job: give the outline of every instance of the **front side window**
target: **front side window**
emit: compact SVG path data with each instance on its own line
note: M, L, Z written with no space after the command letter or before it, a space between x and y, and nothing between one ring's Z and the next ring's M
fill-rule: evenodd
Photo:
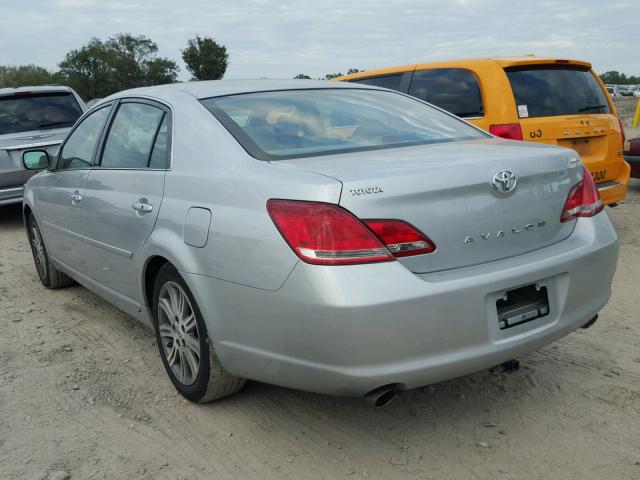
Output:
M377 90L330 88L252 93L210 98L201 101L251 155L262 160L274 160L435 143L478 138L483 138L485 134L457 119L409 97L393 92Z
M481 117L484 113L480 88L477 78L471 71L463 68L439 68L414 72L409 90L409 94L439 107L463 118L468 117Z
M110 107L108 106L93 112L83 119L71 134L62 148L59 158L57 169L66 169L89 168L92 161L94 152L102 131L109 115Z
M167 126L163 122L166 116L165 111L157 107L143 103L126 102L120 105L111 125L105 144L100 165L105 168L132 168L137 169L150 167L153 161L154 166L159 164L163 154L166 158L167 146ZM156 151L155 161L153 155ZM160 168L165 168L165 164Z
M58 92L38 93L20 92L6 96L0 96L0 135L22 132L71 127L83 113L81 108L73 94L69 92Z
M611 112L605 93L591 71L585 68L562 65L535 66L517 67L506 69L507 76L511 85L520 118L583 114L607 114Z
M398 91L402 91L401 87L403 78L403 73L398 74L388 75L374 77L362 78L351 80L348 81L352 83L357 83L381 87L390 89Z

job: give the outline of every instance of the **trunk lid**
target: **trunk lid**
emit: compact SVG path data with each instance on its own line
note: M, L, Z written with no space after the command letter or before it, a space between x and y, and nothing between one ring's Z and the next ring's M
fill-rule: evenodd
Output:
M560 223L560 216L570 188L580 181L582 171L572 152L543 145L493 139L489 139L374 151L273 162L279 166L300 168L337 179L344 184L339 204L362 219L399 219L407 221L422 231L435 243L437 249L434 253L398 259L414 273L425 273L479 264L517 255L542 248L565 239L573 230L574 222ZM517 176L517 185L512 193L498 194L492 183L493 175L503 170L509 170Z

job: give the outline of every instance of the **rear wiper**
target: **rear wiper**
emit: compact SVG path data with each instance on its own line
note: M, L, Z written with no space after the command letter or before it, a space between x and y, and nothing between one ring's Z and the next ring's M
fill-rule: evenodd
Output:
M479 117L483 116L483 113L481 112L461 112L459 113L455 113L455 115L462 118L469 117Z
M65 122L55 122L40 124L38 125L38 129L50 128L58 126L69 126L73 125L73 122L67 122L69 121Z
M602 104L600 105L589 105L579 109L578 112L584 112L592 110L607 108L607 105Z

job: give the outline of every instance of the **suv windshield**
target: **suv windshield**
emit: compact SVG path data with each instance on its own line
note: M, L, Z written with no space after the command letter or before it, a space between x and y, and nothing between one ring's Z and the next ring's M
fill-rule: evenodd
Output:
M36 130L71 127L82 114L82 109L71 92L49 92L47 93L22 93L6 96L0 96L0 135Z
M273 160L444 142L485 137L483 133L454 117L441 112L415 99L392 92L375 90L330 88L252 93L210 98L201 101L253 157L263 160Z
M605 93L590 70L578 67L546 65L507 68L506 72L511 84L520 118L583 114L610 114L610 108Z

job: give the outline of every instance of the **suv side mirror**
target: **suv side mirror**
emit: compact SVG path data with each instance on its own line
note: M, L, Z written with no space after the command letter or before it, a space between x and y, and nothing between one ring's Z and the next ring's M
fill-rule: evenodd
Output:
M31 150L23 153L22 158L24 166L27 170L40 170L48 168L50 165L50 158L48 154L45 150Z

